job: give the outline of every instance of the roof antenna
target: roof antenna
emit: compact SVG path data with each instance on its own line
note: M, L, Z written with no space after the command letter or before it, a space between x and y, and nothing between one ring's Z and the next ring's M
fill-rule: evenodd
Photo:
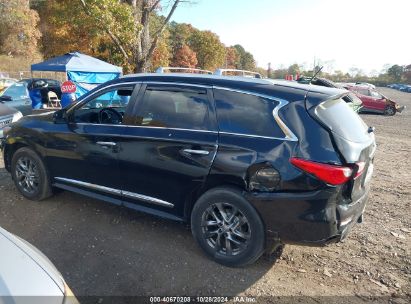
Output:
M323 68L323 66L321 66L314 74L311 78L309 82L309 84L311 84L315 77L320 73Z

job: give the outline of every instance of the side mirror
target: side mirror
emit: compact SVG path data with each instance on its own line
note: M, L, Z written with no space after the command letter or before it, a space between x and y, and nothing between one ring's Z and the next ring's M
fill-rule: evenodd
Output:
M58 124L67 123L67 114L65 109L61 109L57 111L53 114L53 117L54 123Z
M12 97L11 96L7 96L3 95L4 96L0 96L0 102L3 102L1 103L12 101Z

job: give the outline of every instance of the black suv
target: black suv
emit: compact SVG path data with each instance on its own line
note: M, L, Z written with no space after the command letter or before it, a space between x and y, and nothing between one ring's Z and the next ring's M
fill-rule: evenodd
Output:
M355 223L361 221L369 189L375 145L373 128L368 128L357 114L352 111L343 100L346 91L289 82L206 75L180 74L143 74L127 76L104 84L85 95L69 108L52 113L22 118L8 130L3 152L6 167L20 192L28 199L41 200L51 196L54 188L64 189L167 218L190 223L194 237L205 252L217 262L231 266L240 266L254 262L265 252L278 249L285 243L320 245L341 240Z

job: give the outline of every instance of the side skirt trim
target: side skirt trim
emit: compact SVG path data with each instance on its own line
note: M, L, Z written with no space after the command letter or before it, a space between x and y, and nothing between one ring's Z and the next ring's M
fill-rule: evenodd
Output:
M86 182L60 177L53 178L58 181L67 183L99 191L110 194L112 194L134 199L141 200L145 202L170 208L174 208L174 204L168 202L163 200L148 196L140 194L107 187ZM58 184L56 185L62 185Z

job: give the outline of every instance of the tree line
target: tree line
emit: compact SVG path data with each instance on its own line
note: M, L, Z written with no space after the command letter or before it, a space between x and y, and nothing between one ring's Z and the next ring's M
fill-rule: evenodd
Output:
M303 65L294 64L276 69L257 67L253 55L240 45L226 46L220 40L217 34L210 31L202 31L190 25L170 21L173 13L183 5L189 5L190 0L11 0L0 0L0 68L4 62L13 65L12 57L17 66L46 59L72 51L79 51L123 67L124 73L153 71L160 66L167 66L197 68L214 71L217 67L257 71L266 77L284 79L286 74L311 76L314 72ZM395 82L411 82L411 66L391 65L370 76L365 75L359 68L351 68L348 73L326 69L318 75L337 81L366 81L382 85Z
M0 14L6 18L0 18L0 54L16 57L23 57L36 61L42 58L46 59L72 51L79 51L123 67L125 73L152 71L159 66L177 66L213 70L219 67L252 70L256 70L256 62L252 54L244 49L241 45L225 46L216 34L210 31L202 31L189 24L182 24L170 21L173 14L181 5L186 5L190 1L178 0L161 1L157 0L0 0Z

